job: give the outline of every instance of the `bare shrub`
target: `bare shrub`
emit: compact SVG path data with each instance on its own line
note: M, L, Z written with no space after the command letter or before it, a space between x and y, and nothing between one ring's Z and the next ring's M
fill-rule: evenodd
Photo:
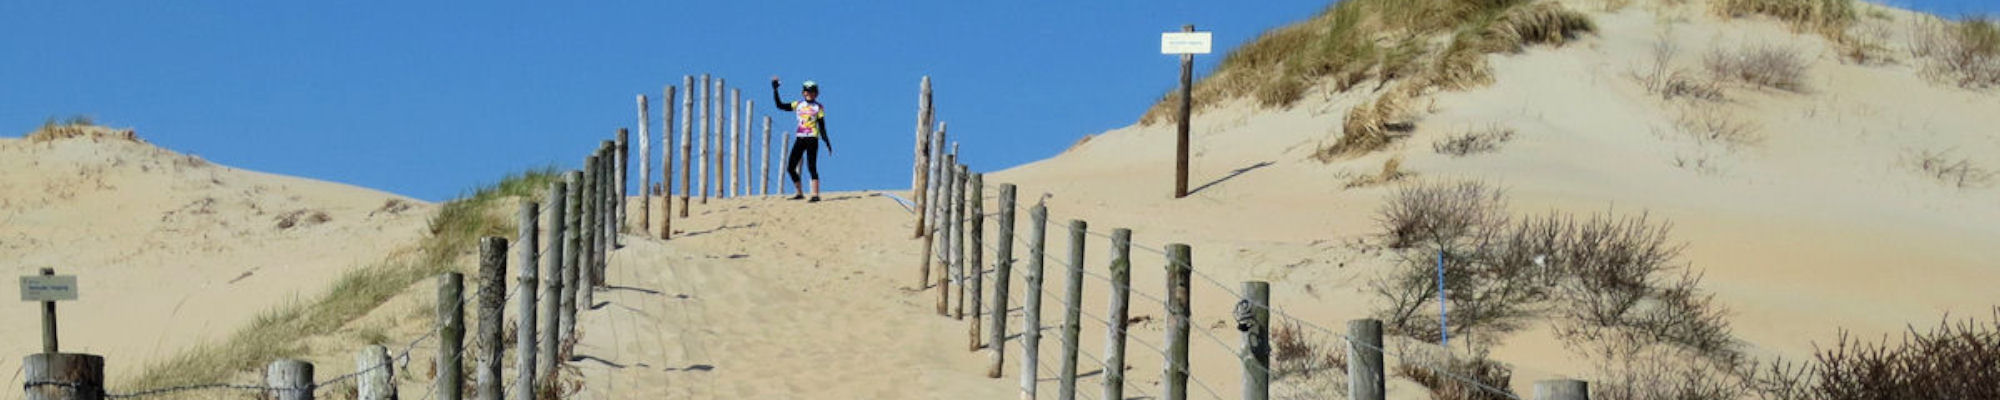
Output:
M1409 379L1430 390L1434 400L1514 400L1520 397L1511 390L1512 369L1481 356L1468 359L1462 359L1443 354L1418 355L1405 353L1401 358L1405 361L1397 365L1393 372L1397 375Z
M1912 325L1899 343L1873 343L1851 338L1843 331L1834 347L1817 349L1812 360L1794 369L1776 366L1758 375L1759 388L1765 398L1781 400L1914 399L2000 399L2000 350L2000 308L1995 308L1991 321L1983 322L1970 320L1953 322L1948 316L1937 328L1921 333Z
M1705 79L1684 69L1673 67L1674 60L1678 58L1680 48L1669 38L1663 36L1654 44L1651 54L1650 64L1635 68L1627 74L1651 93L1658 95L1664 100L1673 100L1679 98L1688 98L1707 101L1722 101L1725 97L1721 87L1715 79Z
M1347 358L1344 342L1339 338L1328 337L1303 330L1298 321L1286 321L1275 326L1272 331L1271 379L1283 383L1273 388L1275 398L1321 399L1346 393Z
M1709 53L1704 59L1704 65L1715 79L1738 81L1750 85L1798 93L1806 90L1804 81L1810 62L1796 49L1778 45L1767 44L1740 48L1732 50L1719 48Z
M1498 126L1489 126L1481 130L1474 130L1442 139L1433 143L1432 148L1435 153L1462 157L1468 155L1496 151L1500 144L1510 141L1515 134L1514 130Z
M1681 134L1702 144L1715 144L1731 149L1755 145L1763 141L1757 125L1739 120L1730 114L1727 109L1716 105L1690 105L1678 114L1675 121L1675 128Z
M1432 182L1407 185L1397 188L1384 208L1378 212L1377 222L1385 232L1384 238L1388 247L1394 249L1405 249L1424 244L1453 243L1474 236L1487 227L1505 222L1505 202L1503 192L1482 182L1472 181L1455 182Z
M1608 400L1732 400L1745 398L1753 392L1753 384L1737 371L1734 365L1712 362L1685 350L1648 346L1636 348L1633 352L1611 355L1600 361L1601 378L1592 382L1591 393L1593 398Z
M2000 87L2000 23L1981 17L1975 17L1956 23L1952 23L1933 20L1919 21L1915 27L1911 47L1912 56L1924 61L1924 73L1934 79L1951 83L1964 88L1977 89Z
M1913 156L1909 163L1912 167L1939 182L1959 189L1982 188L1990 186L1996 174L1994 170L1973 164L1969 159L1954 155L1949 151L1935 151L1925 150Z

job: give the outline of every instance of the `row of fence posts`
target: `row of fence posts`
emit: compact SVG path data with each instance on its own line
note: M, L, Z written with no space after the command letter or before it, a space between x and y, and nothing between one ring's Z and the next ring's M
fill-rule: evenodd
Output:
M761 154L757 154L759 135L751 131L755 100L743 98L741 89L728 89L724 79L702 74L698 79L692 75L683 76L682 86L664 86L661 105L660 160L662 181L657 187L653 182L651 155L650 112L648 97L637 95L641 172L641 209L639 230L652 233L652 205L654 196L660 197L663 207L658 235L662 239L670 239L676 206L674 202L676 159L680 176L678 217L687 218L692 204L706 204L710 197L726 198L752 195L763 196L778 193L772 190L771 167L774 142L771 117L763 117ZM791 135L781 135L785 141L778 154L789 152ZM678 141L673 136L673 125L679 121ZM679 100L678 113L673 105ZM619 187L626 187L621 179Z
M525 265L516 278L516 294L519 298L515 334L516 370L514 400L528 400L554 397L560 361L569 360L576 341L577 308L592 305L594 288L602 288L609 252L616 247L623 193L617 183L624 177L625 131L620 129L619 141L604 141L597 151L585 159L582 170L569 172L548 187L546 210L531 200L521 205L518 235L513 245ZM145 394L119 394L114 397L141 397L183 390L219 388L257 390L265 397L282 400L313 399L320 389L354 378L359 400L399 399L392 357L384 345L367 345L354 355L354 373L316 383L314 364L303 360L283 359L268 363L262 384L254 385L202 385L178 389L150 390ZM508 238L487 236L479 241L478 289L473 300L478 324L472 338L477 346L471 356L474 394L481 400L502 400L502 358L508 349L503 340ZM25 398L32 400L94 400L112 397L103 387L105 360L100 355L73 353L38 353L27 356L23 362ZM448 400L462 399L465 323L462 273L448 272L436 277L437 298L433 333L437 339L435 386L427 397ZM547 215L546 236L538 233L542 215ZM538 275L537 259L548 278ZM540 248L547 237L546 250Z
M987 352L989 359L988 378L1003 376L1006 352L1008 298L1015 261L1016 185L998 184L995 246L991 267L994 274L990 304L981 296L985 286L984 235L984 176L959 163L957 143L945 152L946 135L943 124L935 122L930 78L921 81L912 200L915 204L916 236L922 244L917 287L934 287L937 292L936 314L962 320L970 311L968 349ZM1192 248L1184 243L1167 245L1166 284L1167 340L1162 396L1168 400L1187 399L1190 362ZM1020 327L1020 388L1023 400L1038 398L1043 289L1045 278L1047 207L1039 203L1029 209L1025 284L1024 327ZM1271 357L1270 326L1270 283L1262 281L1244 281L1235 318L1243 340L1237 353L1242 362L1244 399L1261 400L1269 399ZM1102 398L1123 399L1124 395L1131 272L1130 229L1114 229L1111 244L1109 311ZM1069 221L1069 250L1063 303L1057 399L1075 399L1083 288L1087 221ZM1349 399L1382 400L1386 394L1382 322L1373 318L1348 321ZM1537 400L1588 400L1584 381L1550 380L1536 383ZM988 324L990 329L982 333L982 313L987 312Z

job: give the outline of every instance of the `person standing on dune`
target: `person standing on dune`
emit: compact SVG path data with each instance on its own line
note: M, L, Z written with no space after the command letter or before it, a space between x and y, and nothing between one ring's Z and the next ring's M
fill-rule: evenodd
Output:
M820 201L820 179L817 169L817 148L819 143L825 142L830 156L834 151L826 126L823 106L816 100L819 90L817 83L809 80L802 84L802 100L795 102L786 102L777 91L781 85L778 76L773 76L771 80L774 103L779 110L793 112L798 120L795 132L796 139L787 158L786 170L794 186L795 194L791 199L796 200L804 198L799 168L802 156L807 171L810 175L813 196L807 201L812 202Z

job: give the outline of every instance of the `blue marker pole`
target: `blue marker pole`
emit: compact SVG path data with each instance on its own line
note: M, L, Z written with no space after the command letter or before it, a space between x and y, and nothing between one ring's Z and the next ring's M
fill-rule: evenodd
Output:
M1448 348L1448 321L1446 304L1444 251L1440 248L1437 258L1437 273L1438 297L1440 312L1440 324L1441 346Z

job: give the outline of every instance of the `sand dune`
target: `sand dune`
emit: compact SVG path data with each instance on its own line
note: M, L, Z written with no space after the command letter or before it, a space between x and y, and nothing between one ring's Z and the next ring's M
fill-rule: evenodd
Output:
M0 138L0 225L0 265L13 274L33 274L43 267L78 276L81 299L59 304L62 350L106 355L109 375L129 378L147 363L171 356L190 345L218 340L272 306L318 293L343 271L385 258L383 253L419 238L431 206L413 199L358 187L235 169L111 134L45 141ZM6 354L25 354L40 350L41 327L35 322L0 325ZM13 321L39 321L39 308L26 303L0 310L0 316ZM0 357L0 369L16 369L19 357Z

